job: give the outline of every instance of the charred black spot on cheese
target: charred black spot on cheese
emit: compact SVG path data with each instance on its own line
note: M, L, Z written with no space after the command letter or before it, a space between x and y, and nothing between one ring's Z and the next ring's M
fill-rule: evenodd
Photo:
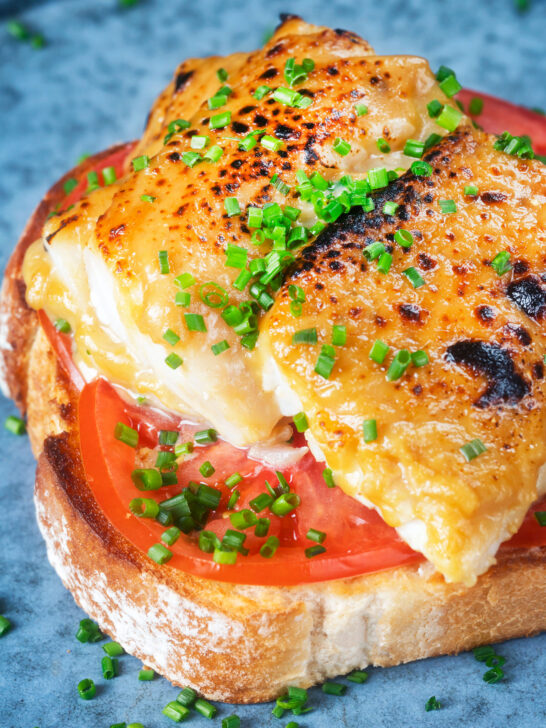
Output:
M518 260L514 262L513 267L514 273L517 275L523 275L528 272L529 268L529 263L524 260Z
M123 223L118 226L110 229L109 234L109 239L112 240L116 239L119 236L123 234L127 226Z
M542 362L536 362L533 366L533 377L538 380L542 380L544 377L544 366Z
M252 112L253 111L257 108L255 105L249 105L241 108L238 113L241 115L245 115Z
M314 151L313 145L316 141L315 135L310 134L305 144L304 151L305 149L305 160L306 164L313 165L317 162L319 158L318 154Z
M512 335L524 346L530 346L532 342L532 338L528 331L522 326L508 323L505 328L508 334Z
M279 73L278 69L274 67L271 67L261 74L260 79L264 80L274 78Z
M62 220L60 225L54 232L50 234L46 237L46 241L50 244L53 239L61 230L72 222L76 222L80 217L76 214Z
M283 50L284 46L285 45L281 42L275 45L267 51L266 56L267 58L271 58L275 56L280 54Z
M424 318L427 314L426 311L415 304L400 304L398 307L399 315L400 313L401 318L410 323L422 324Z
M249 126L246 124L238 121L234 121L231 125L232 130L236 133L239 133L243 134L249 131Z
M448 347L445 358L448 361L470 369L474 373L479 374L485 377L487 381L487 388L473 404L477 407L482 409L503 403L508 404L515 404L525 397L530 391L530 385L516 369L509 351L496 344L482 341L469 339L460 341Z
M339 74L339 70L334 66L329 66L327 69L327 73L332 76L335 76Z
M193 75L195 71L191 70L186 72L179 72L176 77L175 82L175 87L174 89L175 93L179 93L181 91L186 87Z
M244 160L242 159L234 159L230 164L231 167L235 169L239 169L243 166L244 162Z
M422 270L426 271L431 270L436 266L436 261L424 252L418 253L418 258L419 266Z
M480 200L486 204L493 204L503 202L507 200L508 196L502 192L494 191L489 192L485 192L480 195Z
M495 319L496 315L495 309L487 305L480 305L475 310L475 314L478 319L482 324L488 325Z
M285 140L293 140L301 138L301 132L297 129L292 128L287 125L283 124L278 124L275 129L274 133L277 138Z
M509 283L506 290L508 298L529 317L538 320L542 320L546 313L546 291L541 285L537 276L527 276Z
M268 121L267 118L260 114L256 114L254 117L254 123L256 123L259 127L263 127L267 125Z

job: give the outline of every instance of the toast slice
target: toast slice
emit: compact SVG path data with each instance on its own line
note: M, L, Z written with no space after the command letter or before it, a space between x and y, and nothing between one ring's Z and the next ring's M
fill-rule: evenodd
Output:
M536 633L546 628L546 548L501 550L497 563L471 587L447 583L427 562L341 580L288 587L265 587L220 583L155 564L112 527L98 506L85 478L78 445L77 396L40 326L37 314L26 306L21 267L25 250L39 235L47 215L64 197L63 184L68 178L83 175L113 150L106 150L68 173L48 192L31 219L8 264L0 301L1 357L5 389L27 418L32 448L38 460L35 499L39 527L46 542L49 560L79 605L125 649L177 685L190 685L210 699L241 703L267 701L283 693L288 685L307 686L366 665L389 666L430 656L459 652L483 644Z

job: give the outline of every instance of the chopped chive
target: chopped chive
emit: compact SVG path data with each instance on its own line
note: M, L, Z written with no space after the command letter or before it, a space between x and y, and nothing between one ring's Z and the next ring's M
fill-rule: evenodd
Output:
M491 262L491 267L494 269L498 276L502 276L511 270L512 266L509 261L510 259L510 253L507 251L502 251L497 253Z
M158 564L162 565L168 562L172 557L172 552L168 549L162 544L156 542L148 551L148 556Z
M179 307L186 307L190 305L191 300L191 296L189 292L180 291L175 294L175 305Z
M147 668L141 668L138 675L138 680L141 681L151 681L155 678L155 673L153 669Z
M442 705L436 698L437 697L433 696L426 701L425 706L425 712L429 712L433 710L437 710L441 709Z
M70 178L65 181L63 185L63 189L65 194L68 195L78 186L78 180L74 178Z
M150 163L150 158L146 155L142 155L132 160L132 164L134 172L140 171L148 167Z
M306 538L320 544L324 542L327 536L328 535L324 532L316 529L312 528L307 531Z
M274 536L269 536L266 542L261 546L260 551L260 555L264 558L272 558L277 550L280 544L280 542L278 538Z
M173 346L177 344L180 340L180 337L171 329L167 329L164 333L162 338L168 343Z
M203 477L210 477L215 471L215 469L210 462L211 461L207 461L203 462L199 469L199 471Z
M9 20L6 24L6 29L9 35L10 35L17 40L22 41L27 41L30 37L30 33L26 26L21 22L17 20Z
M180 288L184 289L191 286L191 285L195 284L195 278L189 273L182 273L174 279L175 284Z
M306 416L304 412L300 412L293 417L294 424L297 431L301 433L306 431L310 427Z
M107 680L115 678L119 673L118 660L108 656L104 656L101 661L101 669L103 677Z
M395 381L402 377L411 362L411 353L407 350L403 349L397 352L387 372L386 376L388 381Z
M414 289L416 289L426 284L426 282L415 267L412 266L402 271L403 274L407 277Z
M447 97L451 98L457 94L462 88L461 84L460 84L453 73L440 82L440 87Z
M411 353L411 358L413 366L418 367L426 366L429 362L429 358L427 353L423 350L419 350Z
M425 152L442 140L442 136L438 134L432 132L429 136L425 141Z
M398 204L392 201L386 201L384 204L383 209L383 213L390 216L395 215L396 211L398 210L399 206Z
M261 493L256 497L249 501L250 508L256 513L260 513L271 505L275 498L268 493Z
M267 95L271 92L271 88L269 86L265 85L261 85L254 91L253 95L257 100L261 100Z
M387 141L384 138L380 137L380 138L376 140L376 145L379 150L383 153L389 153L391 150L391 148Z
M504 671L499 667L497 666L485 672L482 679L488 684L494 684L500 681L504 676Z
M231 489L241 482L244 478L237 472L234 473L225 479L225 484L226 486Z
M89 642L94 643L102 640L104 636L100 631L98 625L89 618L84 618L86 619L80 620L78 630L75 636L78 641L85 643Z
M192 149L199 150L205 149L208 145L209 141L209 137L205 135L195 135L191 137L190 145Z
M175 353L171 352L165 359L165 363L172 369L176 369L180 367L183 363L183 359Z
M118 642L112 641L102 646L103 651L110 657L117 657L124 654L124 649Z
M328 379L332 372L335 362L335 352L332 346L327 345L323 345L315 366L314 371L322 377Z
M15 435L24 435L26 432L26 427L25 423L21 418L11 415L6 418L4 425L5 429Z
M226 254L225 267L232 267L242 269L246 267L248 256L248 251L243 247L228 243Z
M177 458L182 456L193 452L194 447L192 442L186 442L175 445L174 452Z
M414 241L412 233L405 229L401 228L394 233L394 239L401 247L406 248L410 248Z
M369 358L378 364L382 364L386 357L389 351L390 347L384 342L378 339L377 339L372 346L369 354Z
M230 565L234 565L237 560L237 551L231 551L221 546L214 548L213 557L213 561L218 564Z
M203 317L201 314L189 313L184 313L184 317L185 321L188 331L195 332L206 332L207 328Z
M249 206L247 209L247 224L249 228L259 228L262 226L263 216L263 209L258 207Z
M436 123L443 128L451 132L455 131L459 124L462 118L462 114L460 110L446 104L436 119Z
M536 520L541 527L542 527L546 526L546 511L536 511L534 514Z
M422 160L418 160L413 162L410 168L412 173L416 176L425 176L427 177L432 175L433 169L431 165L427 162Z
M464 187L464 194L468 196L476 196L479 194L479 190L477 186L471 185L469 185Z
M192 151L187 151L182 154L182 160L187 166L191 168L195 167L198 163L202 161L202 157L198 152Z
M199 431L195 433L194 438L195 442L201 445L208 444L212 443L217 441L217 434L214 429L210 428L205 430Z
M377 440L378 435L377 430L377 423L375 419L371 419L367 420L364 420L362 425L363 429L363 434L364 442L367 443Z
M209 127L212 129L219 129L224 128L231 123L231 111L226 111L212 116L209 123Z
M364 256L367 260L372 261L380 257L385 251L385 246L383 243L376 241L366 246L362 251ZM396 233L395 238L396 240Z
M369 184L372 190L383 188L387 186L389 182L388 176L387 172L385 168L378 168L369 170L367 176Z
M315 344L318 342L317 329L315 328L310 328L306 329L302 329L294 333L292 337L292 344Z
M223 149L218 145L214 145L203 155L203 159L214 163L218 161L222 157L223 153Z
M77 688L79 694L81 698L85 700L89 700L95 697L96 693L96 687L94 682L90 679L83 679L78 683Z
M333 148L335 152L341 156L345 156L351 151L351 146L349 142L338 137L334 141Z
M90 192L100 187L98 180L98 173L95 171L91 171L87 173L88 187L86 192Z
M198 697L193 706L200 714L207 718L211 719L215 716L217 712L217 708L207 701Z
M358 684L362 684L366 682L368 678L368 674L364 671L356 670L346 676L347 680Z
M221 341L213 345L212 344L211 349L214 355L217 356L225 351L230 348L230 346L226 339Z
M186 719L190 713L190 710L177 702L171 701L162 709L162 714L169 718L175 722L180 722Z
M172 546L179 538L181 534L181 530L176 526L172 526L163 532L161 536L161 540L168 546Z
M475 438L461 447L460 450L467 462L469 462L487 451L487 448L484 444L479 438Z
M146 194L144 194L140 196L141 201L149 203L151 203L155 202L156 198L156 197Z
M185 707L191 707L194 703L197 698L197 693L190 687L184 687L180 692L176 698L176 701Z
M222 721L221 728L240 728L241 724L241 719L235 714L225 717Z
M457 208L456 203L452 200L446 200L440 199L439 202L440 209L443 214L452 214L457 212Z
M155 500L143 498L135 498L130 501L129 505L129 509L132 514L140 518L155 518L159 512L159 506Z
M121 422L118 422L115 427L114 431L114 435L117 440L123 442L131 447L136 448L138 444L138 432L134 429L128 426Z
M368 112L368 107L364 104L360 103L355 105L355 109L357 116L362 116L367 114Z
M293 511L300 505L301 501L300 497L296 493L290 492L288 493L283 493L279 496L276 499L271 505L270 510L276 515L282 517Z
M404 154L411 157L420 158L424 151L424 143L413 139L408 139L405 144L404 149Z
M228 217L236 216L241 214L241 212L238 200L234 197L229 198L224 198L224 206Z
M322 476L327 486L327 487L331 488L335 487L335 482L334 482L332 469L328 468L325 468L322 473Z
M227 510L232 510L235 506L238 501L240 496L240 492L236 490L234 490L231 495L228 501L227 508Z
M392 256L389 252L385 252L380 255L377 264L377 271L386 275L389 271L392 264Z
M159 489L162 485L161 475L158 470L151 468L136 468L131 473L131 479L138 490L144 491L155 490Z
M270 135L264 135L260 141L261 146L271 151L279 151L284 145L283 141L274 137Z
M158 253L158 256L160 268L160 273L164 275L170 273L170 266L168 256L168 251L164 250L160 250Z
M477 97L473 97L470 101L468 106L469 114L473 116L477 116L481 114L483 110L484 102L482 98Z
M443 106L441 102L435 99L427 104L428 115L432 118L438 117L442 110Z
M322 692L329 695L342 696L344 695L347 689L345 685L331 681L323 683L322 688Z
M269 530L270 524L270 518L259 518L255 527L254 534L258 537L263 537L267 536Z

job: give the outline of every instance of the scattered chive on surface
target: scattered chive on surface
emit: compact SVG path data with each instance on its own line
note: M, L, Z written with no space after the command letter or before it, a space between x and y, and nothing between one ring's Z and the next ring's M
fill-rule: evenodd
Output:
M362 425L363 431L363 438L365 443L373 442L373 441L377 440L378 435L377 428L377 423L375 419L364 420Z
M456 204L454 200L450 200L440 199L439 202L440 209L443 214L452 214L457 212L457 208Z
M546 511L536 511L534 514L536 520L541 527L545 527L546 525Z
M433 710L438 710L442 707L441 703L437 700L435 696L431 696L427 701L425 705L425 712L429 712Z
M95 697L96 693L96 687L94 682L90 679L83 679L78 683L77 688L79 694L81 698L85 700L89 700Z
M510 261L510 253L507 251L502 251L497 253L491 262L491 267L494 269L498 276L502 276L511 270L512 266L509 261Z
M138 675L138 680L141 681L150 681L154 679L155 675L155 673L153 669L149 668L141 668Z
M477 186L471 185L469 185L464 187L464 194L467 196L476 196L479 194L479 190Z
M4 636L11 628L11 622L9 619L2 615L0 615L0 637Z
M475 438L461 447L460 450L467 462L471 461L487 451L487 448L484 444L479 438Z
M4 425L5 429L12 433L12 434L20 436L26 434L26 426L24 421L20 418L13 415L11 415L6 418Z
M346 692L347 686L341 683L333 682L334 681L329 681L322 684L322 692L329 695L338 696L343 696Z

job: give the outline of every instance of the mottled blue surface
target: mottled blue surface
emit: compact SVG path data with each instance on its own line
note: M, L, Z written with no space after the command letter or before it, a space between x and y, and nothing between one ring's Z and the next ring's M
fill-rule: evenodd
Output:
M0 260L2 267L29 214L47 188L81 155L138 135L153 97L168 80L175 65L186 56L254 48L282 11L298 12L311 21L352 29L369 39L380 52L403 52L427 55L434 67L442 63L455 67L464 85L488 91L527 105L546 106L544 42L546 27L546 2L535 0L527 14L518 15L511 0L383 0L379 2L263 2L144 0L132 10L119 10L116 0L29 2L0 0L0 22L15 14L47 37L49 46L36 52L0 33ZM17 438L1 430L0 435L0 611L12 620L15 628L0 641L0 728L108 728L112 723L138 721L150 728L173 725L159 712L178 692L164 679L142 684L137 681L138 661L128 655L121 658L122 675L107 683L100 676L101 645L80 645L73 637L82 614L49 566L33 515L32 488L34 466L26 438ZM366 686L351 686L344 698L323 696L318 689L311 693L318 710L297 720L302 728L343 726L384 727L450 726L535 728L546 724L544 677L546 670L546 636L509 642L498 649L507 658L505 682L489 687L480 680L484 668L469 655L430 660L386 670L374 669ZM237 708L245 728L286 724L270 716L271 705ZM96 699L87 703L77 698L76 685L84 676L93 678L99 687ZM424 713L424 703L434 694L445 706L438 712ZM14 409L6 400L0 401L0 422ZM212 724L198 715L189 722L197 727ZM220 717L234 712L230 707L221 706Z

